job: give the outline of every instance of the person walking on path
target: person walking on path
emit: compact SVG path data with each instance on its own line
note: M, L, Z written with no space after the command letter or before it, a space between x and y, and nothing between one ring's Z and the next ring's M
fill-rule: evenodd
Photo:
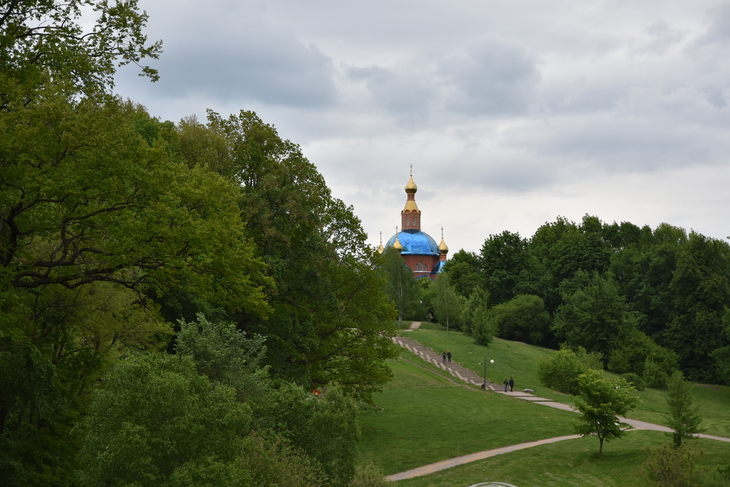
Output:
M447 355L446 351L443 351L442 354L442 359L443 363L446 363L447 357Z
M510 392L513 392L514 381L512 377L511 376L508 383L510 388Z
M508 381L506 378L503 382L504 388L504 392L508 392L508 388L509 386Z
M448 351L447 354L448 363L452 363L452 355L450 351Z

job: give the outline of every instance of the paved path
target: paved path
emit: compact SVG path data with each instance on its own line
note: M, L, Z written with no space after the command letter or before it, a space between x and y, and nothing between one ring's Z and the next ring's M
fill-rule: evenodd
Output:
M467 463L527 448L580 437L580 435L568 435L519 444L475 453L438 462L388 476L387 480L396 481L426 475ZM480 378L474 373L456 363L450 363L444 364L441 359L441 354L410 339L402 337L393 337L394 342L416 354L440 368L447 371L459 379L470 384L481 385L484 379ZM554 408L574 412L578 412L574 407L521 391L505 392L500 384L493 384L487 381L487 387L490 391ZM621 421L630 425L633 429L672 432L670 428L661 425L620 417ZM730 442L730 438L704 434L697 434L698 437L726 442Z
M444 370L461 381L469 384L481 386L485 382L484 379L474 372L462 366L457 362L443 363L442 352L435 352L434 350L406 337L393 337L395 343L417 355L424 360ZM491 390L494 390L496 386L487 380L486 387ZM411 324L411 328L414 329L421 325L418 322L415 327Z

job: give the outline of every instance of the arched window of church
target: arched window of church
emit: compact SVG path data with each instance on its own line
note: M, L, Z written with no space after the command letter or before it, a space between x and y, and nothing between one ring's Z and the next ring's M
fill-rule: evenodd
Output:
M410 226L410 220L408 219L406 219L406 226Z

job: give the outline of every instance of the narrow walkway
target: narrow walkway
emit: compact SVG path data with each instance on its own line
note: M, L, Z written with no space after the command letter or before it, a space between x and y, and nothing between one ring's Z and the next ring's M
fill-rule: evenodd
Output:
M514 445L475 453L438 462L395 474L386 477L387 480L394 481L417 477L425 475L475 461L523 449L570 439L580 438L580 435L567 435ZM414 340L402 337L394 337L392 341L418 355L425 360L449 372L455 377L465 382L481 386L484 380L474 373L456 363L442 363L441 354L436 353L430 348L424 347ZM567 404L560 403L525 392L518 391L510 392L505 392L500 384L494 384L487 381L487 388L494 392L554 408L574 412L578 412L575 408ZM621 421L630 425L632 429L666 432L673 432L669 427L642 421L619 417ZM697 437L726 442L730 442L730 438L704 434L697 434ZM471 376L476 376L476 382ZM471 377L468 381L463 378Z
M398 336L393 338L393 342L417 355L424 360L448 372L453 376L466 383L480 386L485 382L484 379L474 372L462 366L456 362L444 362L442 352L436 352L432 349L424 346L412 339ZM491 390L495 390L495 385L486 380L486 387ZM419 323L410 325L412 329L416 329L421 324Z
M403 472L391 475L386 477L387 480L394 481L412 478L426 475L457 466L495 456L545 444L553 443L565 440L579 438L579 435L569 435L513 445L505 447L484 451L458 457L434 463Z

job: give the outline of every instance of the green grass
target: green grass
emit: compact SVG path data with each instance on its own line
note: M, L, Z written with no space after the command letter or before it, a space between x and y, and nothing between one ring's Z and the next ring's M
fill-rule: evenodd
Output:
M573 433L574 414L525 402L517 399L449 383L442 378L417 366L399 360L390 362L396 377L382 393L375 396L376 408L361 411L360 418L362 437L360 444L360 460L364 463L373 462L388 475L438 461L484 450Z
M501 455L449 469L422 477L398 481L398 487L460 487L488 481L505 482L521 487L565 486L636 487L650 485L643 463L649 458L648 448L654 448L667 443L667 437L663 433L646 431L632 431L625 438L605 444L603 455L597 455L598 441L594 438L581 438L536 447ZM700 439L692 444L704 451L698 464L708 472L717 470L717 466L730 464L730 443Z
M495 360L494 364L487 364L487 376L492 382L501 383L505 378L514 377L515 387L520 390L527 388L533 389L537 395L568 404L573 404L571 396L553 391L541 385L537 377L537 365L540 360L552 354L551 350L516 342L511 342L497 338L487 347L476 345L471 337L459 332L446 332L441 325L429 323L416 330L407 332L407 336L435 350L451 350L454 360L481 375L483 368L483 357ZM709 434L730 437L730 387L722 386L708 386L695 384L693 389L695 402L703 419L703 425ZM639 407L629 414L630 418L661 424L666 424L664 417L667 412L664 391L648 388L644 391L636 391L642 401ZM615 375L608 372L605 374L610 377Z

